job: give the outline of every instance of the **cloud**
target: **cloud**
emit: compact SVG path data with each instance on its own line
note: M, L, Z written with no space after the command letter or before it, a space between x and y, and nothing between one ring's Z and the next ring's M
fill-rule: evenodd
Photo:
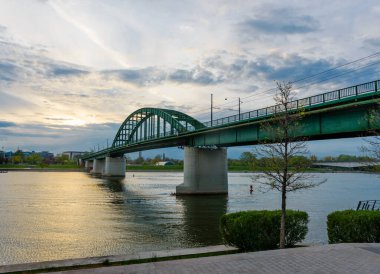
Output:
M245 32L251 32L255 33L258 32L272 35L285 34L301 34L313 32L319 30L319 22L311 16L307 15L297 15L293 10L287 9L282 9L280 10L273 10L266 14L260 15L255 18L246 20L240 24L241 30Z
M369 46L371 47L378 48L376 49L380 48L380 37L375 37L377 38L369 38L364 40L363 42L364 44Z
M28 137L37 138L36 140L39 138L57 138L61 137L61 134L57 133L52 133L48 131L46 131L43 133L28 132L24 131L24 132L13 131L6 129L0 129L0 135L3 137L15 137L19 138L24 137Z
M49 71L49 74L55 77L64 77L81 76L88 73L90 72L86 71L71 67L67 67L56 65L52 65L52 67Z
M143 68L139 69L127 69L102 71L98 72L106 77L115 77L120 80L140 86L150 86L159 85L167 81L179 84L190 84L205 85L216 84L221 81L218 77L211 72L206 69L199 66L197 66L192 69L184 69L180 68L172 69L160 69L152 67Z
M241 83L243 80L247 85L247 87L258 89L258 87L256 83L249 81L253 79L260 82L264 81L266 82L274 80L286 80L291 81L319 73L331 68L340 62L341 63L346 61L343 60L337 61L333 59L317 58L306 57L298 54L287 54L273 53L254 58L247 56L226 56L221 54L207 58L203 63L206 71L213 70L218 75L216 82L232 82L237 81ZM180 75L184 78L192 76L188 71L181 71ZM246 88L240 88L243 90Z
M0 128L8 127L12 127L16 126L16 124L12 122L6 121L0 121Z
M211 72L206 69L202 68L198 66L198 67L195 68L191 70L179 69L177 69L170 73L168 79L173 82L182 84L187 83L201 85L205 85L216 84L220 82L221 82L221 80Z
M259 76L259 75L263 76L266 80L285 80L292 81L316 74L331 68L334 64L332 61L324 59L311 59L301 56L297 54L293 54L284 56L275 54L277 55L273 55L260 58L254 61L249 62L247 66L248 77Z
M9 113L16 112L21 109L27 109L31 110L36 106L32 103L33 102L27 101L23 98L22 98L9 94L6 92L0 90L0 108L2 112L2 116Z
M0 34L3 33L4 33L8 30L7 29L5 26L1 25L0 26Z
M16 65L6 62L2 61L1 63L0 61L0 82L3 81L9 83L7 82L12 82L17 81L18 75L18 68Z
M80 94L69 92L65 93L63 93L63 96L69 97L73 97L86 98L90 98L91 96L84 94Z
M157 84L161 83L166 77L165 73L161 70L151 67L146 68L138 69L131 69L109 70L104 70L99 73L107 77L112 76L110 77L115 77L120 80L131 83L141 86L145 86Z

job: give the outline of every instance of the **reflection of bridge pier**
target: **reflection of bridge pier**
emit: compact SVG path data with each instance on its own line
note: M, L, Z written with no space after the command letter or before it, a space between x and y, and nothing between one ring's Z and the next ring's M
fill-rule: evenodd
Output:
M190 240L192 244L209 245L214 245L221 244L221 236L219 228L221 216L226 213L228 199L227 195L212 195L208 196L197 197L191 196L177 196L176 198L177 202L181 203L183 208L183 229L185 233L184 238Z
M227 152L226 148L206 148L184 147L184 183L176 187L176 195L197 194L228 194L227 158Z

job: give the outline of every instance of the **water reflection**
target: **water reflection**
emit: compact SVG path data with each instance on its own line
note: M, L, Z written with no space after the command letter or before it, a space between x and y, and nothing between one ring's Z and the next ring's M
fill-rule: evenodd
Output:
M123 192L125 191L124 182L124 178L105 178L107 179L103 179L101 184L99 184L102 188L102 186L108 188L109 191L112 192L116 193L119 192Z
M117 216L113 216L113 220L118 222L122 230L129 235L132 231L136 234L144 235L144 241L159 242L163 240L180 244L182 246L198 246L220 244L221 240L219 229L219 222L222 215L226 213L227 209L227 195L185 196L171 196L169 191L164 193L156 194L152 185L141 185L137 187L132 180L115 179L107 178L100 181L98 186L109 194L109 203L112 208L112 212L118 212Z
M229 196L174 197L170 195L183 180L183 173L170 172L141 172L134 175L128 172L125 179L102 179L75 172L11 172L1 176L0 191L0 264L19 263L69 258L123 254L142 251L171 249L220 244L221 240L219 230L219 218L223 213L254 209L270 209L279 208L281 198L277 192L260 193L256 191L257 186L254 182L254 195L249 195L250 174L236 173L229 174ZM289 194L288 208L304 210L309 213L310 221L306 243L327 243L326 217L330 212L355 207L359 200L377 199L380 194L380 182L377 174L344 173L340 174L320 174L329 180L319 187L308 190Z
M191 240L194 244L201 245L212 245L221 243L221 238L219 228L219 222L222 215L226 213L227 209L227 195L212 195L208 196L179 196L176 198L178 203L182 204L183 210L183 228L187 238Z

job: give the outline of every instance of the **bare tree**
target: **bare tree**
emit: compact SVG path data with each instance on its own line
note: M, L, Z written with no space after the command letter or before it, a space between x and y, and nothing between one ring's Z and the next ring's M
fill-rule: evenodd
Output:
M364 139L365 145L361 146L360 149L363 154L368 158L362 163L368 166L369 162L373 162L375 170L379 170L378 164L380 160L380 131L375 129L368 132L371 137ZM369 113L369 123L372 125L379 125L380 123L379 106L378 104L375 108L370 110Z
M274 98L277 105L274 109L273 119L267 122L263 122L260 126L265 135L264 141L256 148L256 152L261 158L263 172L255 176L254 179L258 180L266 190L276 189L281 193L281 207L280 244L279 248L285 248L286 224L286 203L287 193L303 189L312 188L324 182L313 182L310 174L305 173L306 169L312 165L311 161L304 156L309 152L304 138L297 137L297 132L300 133L300 121L303 115L302 111L297 110L293 102L292 93L292 87L291 83L283 82L276 82L277 86L277 93Z
M378 160L380 160L380 136L375 136L370 139L365 139L366 145L362 146L361 149L361 150L369 156L374 158Z

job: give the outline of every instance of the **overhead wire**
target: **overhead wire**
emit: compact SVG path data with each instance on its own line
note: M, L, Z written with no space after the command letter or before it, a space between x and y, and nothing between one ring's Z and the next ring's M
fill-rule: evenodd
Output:
M335 67L300 79L295 80L290 82L292 84L302 82L309 79L309 81L318 76L334 71L338 69L367 60L371 59L375 57L380 56L380 52L377 52L370 55L357 59ZM295 88L295 90L306 87L329 80L351 73L363 68L364 68L378 64L380 61L378 61L368 65L366 64L355 68L351 68L351 70L337 75L329 76L325 79L316 79L312 82L303 86ZM269 92L277 90L278 89L274 87L263 91L257 92L248 96L242 97L241 98L245 103L254 101L256 99L252 99L248 101L244 101L246 99L263 94L269 94L264 97L270 97ZM233 104L232 107L237 106L234 102L227 102L227 103L216 105L215 106L216 109L224 106ZM209 110L209 108L203 109L192 113L192 115L198 113L206 111L204 110ZM222 110L220 111L214 111L216 115L229 110ZM210 113L201 113L201 115L196 115L199 116L207 115Z

